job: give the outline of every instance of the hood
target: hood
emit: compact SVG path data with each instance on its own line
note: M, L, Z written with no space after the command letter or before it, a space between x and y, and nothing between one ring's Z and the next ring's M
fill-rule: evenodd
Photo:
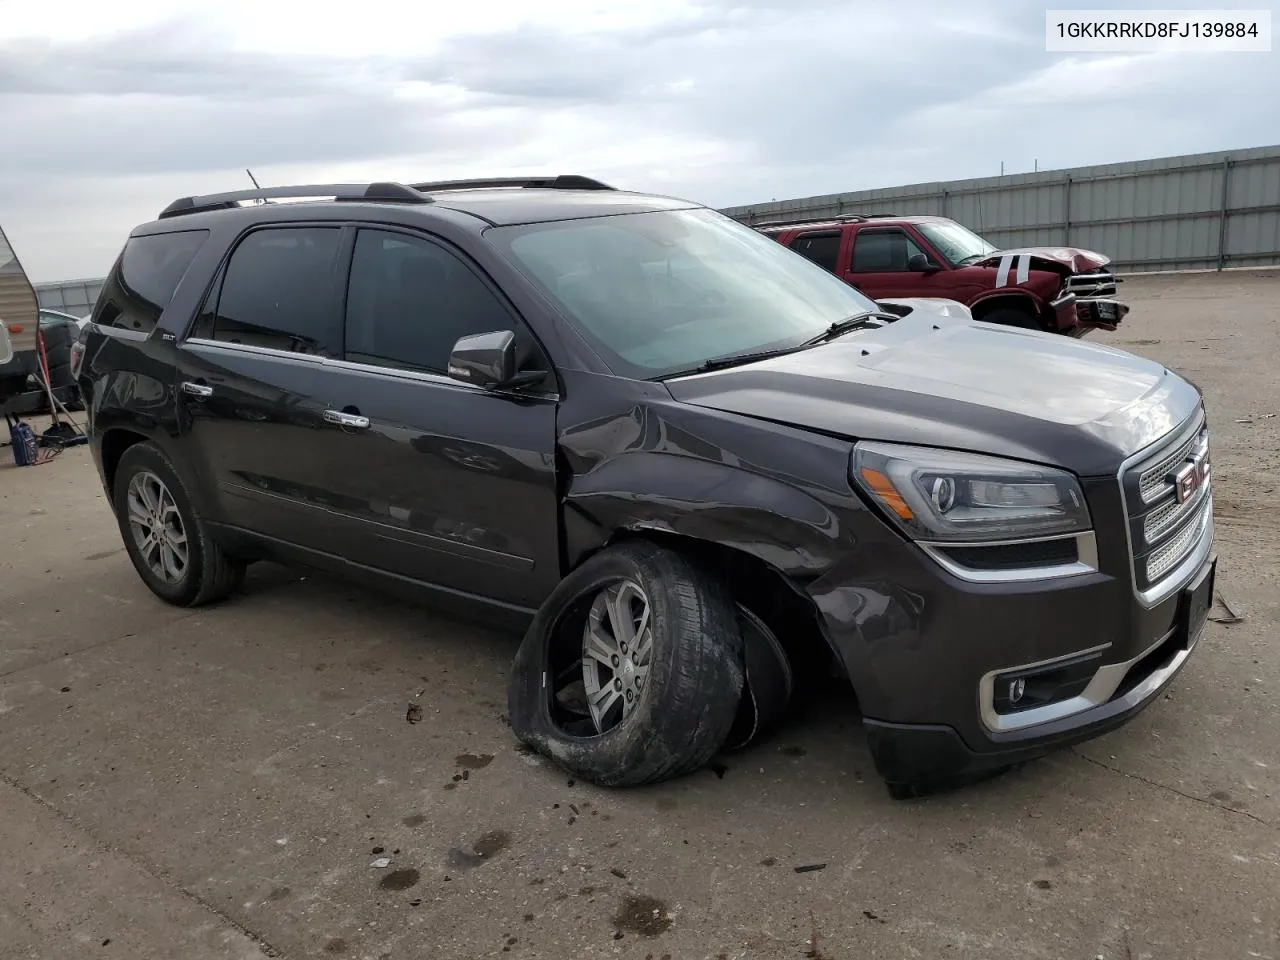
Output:
M877 305L888 312L900 317L904 317L918 311L935 316L964 318L971 320L972 314L968 306L956 300L938 297L923 297L919 298L901 297L899 298L884 298L876 301Z
M1122 459L1162 437L1192 415L1201 401L1196 387L1158 364L1120 350L1050 334L920 313L876 329L854 332L824 345L752 364L666 381L677 401L818 431L848 439L871 439L948 447L1062 466L1088 477L1115 473Z
M1066 269L1073 273L1084 273L1111 264L1111 258L1096 252L1069 247L1025 247L1013 249L997 251L974 263L979 266L998 267L1007 259L1011 265L1008 269L1016 268L1016 260L1022 256L1030 257L1030 267L1038 269Z

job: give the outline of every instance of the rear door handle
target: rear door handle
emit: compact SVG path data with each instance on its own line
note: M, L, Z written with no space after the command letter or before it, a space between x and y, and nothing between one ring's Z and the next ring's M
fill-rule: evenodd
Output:
M190 395L200 398L206 398L212 396L213 392L213 388L209 385L188 381L180 383L182 391Z
M336 410L326 409L323 414L323 419L327 422L348 428L365 429L369 427L370 421L368 417Z

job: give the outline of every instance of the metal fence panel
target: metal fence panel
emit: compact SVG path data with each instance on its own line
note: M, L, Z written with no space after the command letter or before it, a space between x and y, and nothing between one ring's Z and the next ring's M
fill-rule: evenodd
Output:
M1116 270L1128 272L1280 266L1280 145L968 180L916 184L723 208L725 214L751 224L777 219L858 214L943 215L965 224L999 246L1072 246L1099 251L1111 257ZM35 284L40 306L82 316L90 312L103 284L103 279Z
M101 278L91 280L78 280L39 284L35 285L40 307L80 317L86 316L91 312L104 283Z
M919 184L726 208L721 212L747 223L790 218L856 214L941 215L960 221L1002 247L1058 245L1097 250L1111 257L1116 269L1130 272L1280 265L1280 145L971 180Z

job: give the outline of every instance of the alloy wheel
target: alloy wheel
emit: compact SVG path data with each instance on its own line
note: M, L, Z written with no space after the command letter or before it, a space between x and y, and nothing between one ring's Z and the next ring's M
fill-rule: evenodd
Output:
M172 495L163 481L151 471L140 471L131 478L127 489L128 522L140 555L154 575L166 583L177 583L185 576L188 563L187 536L180 512Z
M643 590L632 581L624 580L602 589L593 599L583 632L582 677L587 706L597 731L603 734L634 712L649 678L653 652L653 638L649 601Z

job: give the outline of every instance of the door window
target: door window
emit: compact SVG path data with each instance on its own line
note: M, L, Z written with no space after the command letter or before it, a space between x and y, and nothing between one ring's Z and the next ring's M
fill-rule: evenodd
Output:
M861 229L856 232L852 258L852 272L906 272L911 257L925 252L901 229L879 229L873 230Z
M260 229L251 233L235 247L216 295L216 308L202 316L196 334L214 340L336 358L341 350L340 314L334 295L334 267L341 231L338 227L306 227Z
M792 245L792 249L831 272L836 272L841 236L838 232L801 234Z
M529 341L506 306L466 262L439 244L402 233L366 229L359 232L355 246L346 305L345 358L350 361L447 375L448 359L459 337L504 330L516 332L518 349Z

